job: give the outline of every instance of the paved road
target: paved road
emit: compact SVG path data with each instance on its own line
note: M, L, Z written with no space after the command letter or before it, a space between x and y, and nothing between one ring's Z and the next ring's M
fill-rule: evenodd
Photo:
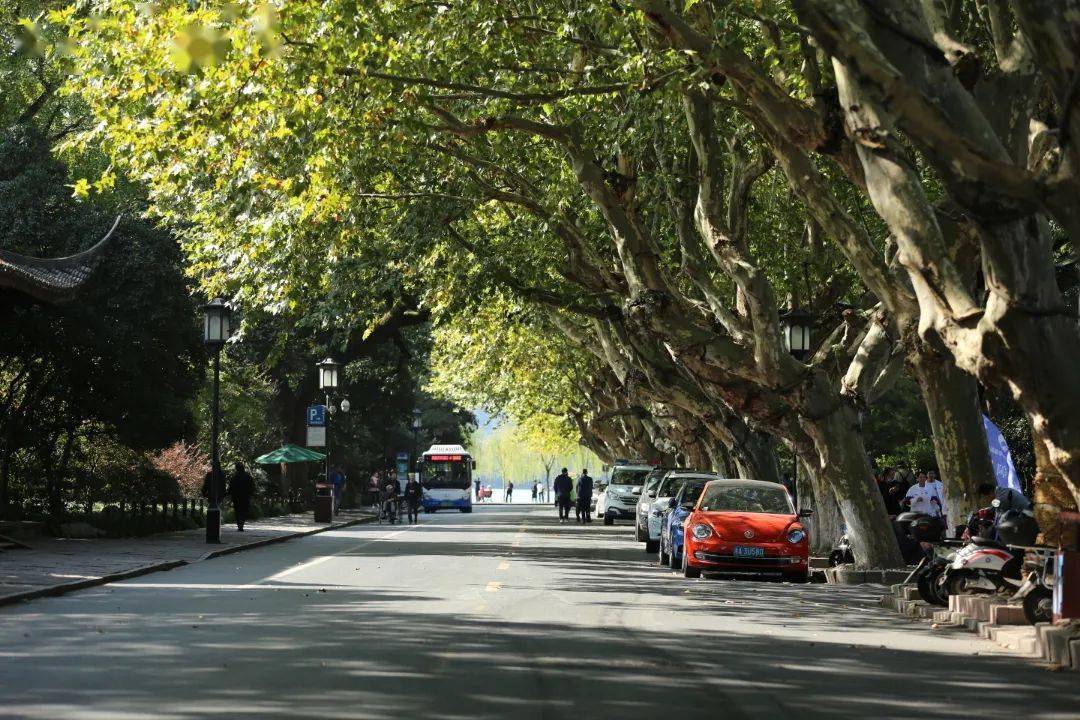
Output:
M96 719L227 717L267 718L706 718L839 717L1077 718L1080 687L1074 674L1049 672L970 636L903 622L875 607L868 589L713 580L687 581L649 564L627 527L559 525L548 508L506 507L428 517L416 527L361 526L218 559L110 586L0 610L0 718Z

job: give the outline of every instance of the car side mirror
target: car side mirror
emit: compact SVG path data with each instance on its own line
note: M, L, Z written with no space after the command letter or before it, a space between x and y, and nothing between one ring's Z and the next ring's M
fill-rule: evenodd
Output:
M657 495L656 491L651 491L646 494L650 498L655 498L658 496Z
M813 516L814 512L812 509L805 508L798 511L798 517L809 518Z
M671 508L675 508L677 504L677 499L673 497L669 500L668 507Z

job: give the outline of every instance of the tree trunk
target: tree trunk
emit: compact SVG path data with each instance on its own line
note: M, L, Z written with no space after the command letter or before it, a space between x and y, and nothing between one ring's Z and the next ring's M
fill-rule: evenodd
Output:
M812 466L799 459L796 481L796 492L798 496L799 508L811 509L815 512L809 521L804 522L808 529L810 537L810 555L819 557L828 556L843 533L843 521L835 495L820 474L812 470Z
M1033 484L1034 510L1040 529L1043 543L1053 545L1057 543L1060 535L1060 514L1062 510L1077 511L1077 506L1061 473L1050 460L1050 455L1045 441L1039 433L1033 431L1032 437L1036 466L1036 473Z
M956 527L964 522L969 514L978 509L977 486L983 482L993 482L994 474L989 455L982 414L979 406L977 383L973 377L956 366L952 359L924 346L912 359L913 371L919 383L932 426L934 445L945 496L946 512L950 527Z
M904 565L880 492L873 479L872 470L862 440L855 409L845 404L821 418L803 421L804 427L813 440L817 451L817 473L835 493L855 556L856 566L863 568L896 568Z
M743 441L741 446L733 449L732 456L738 466L740 477L778 483L780 479L778 464L775 449L775 441L772 436L757 432L751 432Z

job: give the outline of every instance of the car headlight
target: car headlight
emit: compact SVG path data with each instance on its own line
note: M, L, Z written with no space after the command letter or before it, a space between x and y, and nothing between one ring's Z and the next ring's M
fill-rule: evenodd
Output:
M703 524L695 524L691 531L694 537L702 540L710 537L713 535L713 531L710 526Z
M806 532L801 529L794 529L789 532L787 536L788 541L793 544L797 544L806 538Z

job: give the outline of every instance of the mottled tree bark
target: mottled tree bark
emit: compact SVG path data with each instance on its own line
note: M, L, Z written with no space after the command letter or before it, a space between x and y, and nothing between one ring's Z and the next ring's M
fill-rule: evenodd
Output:
M842 534L844 525L839 506L828 482L806 462L800 458L796 489L798 497L799 509L811 509L814 513L810 520L805 522L810 535L811 554L820 557L827 556L835 546ZM811 458L811 462L816 462L816 458Z
M1060 514L1063 510L1076 512L1078 503L1072 496L1060 472L1050 460L1049 452L1045 441L1038 433L1033 431L1032 438L1036 463L1036 473L1033 484L1034 512L1040 527L1043 543L1053 545L1057 543L1060 536Z
M834 490L859 567L894 568L904 566L893 532L888 524L884 502L873 478L872 469L858 429L858 416L854 409L842 406L834 412L818 420L804 420L803 424L817 448L818 464L812 471Z
M912 368L919 383L932 427L935 451L945 495L946 512L951 528L963 523L971 512L978 509L977 486L983 482L994 482L994 477L978 397L977 382L973 377L956 367L951 358L935 352L925 347L913 357Z

